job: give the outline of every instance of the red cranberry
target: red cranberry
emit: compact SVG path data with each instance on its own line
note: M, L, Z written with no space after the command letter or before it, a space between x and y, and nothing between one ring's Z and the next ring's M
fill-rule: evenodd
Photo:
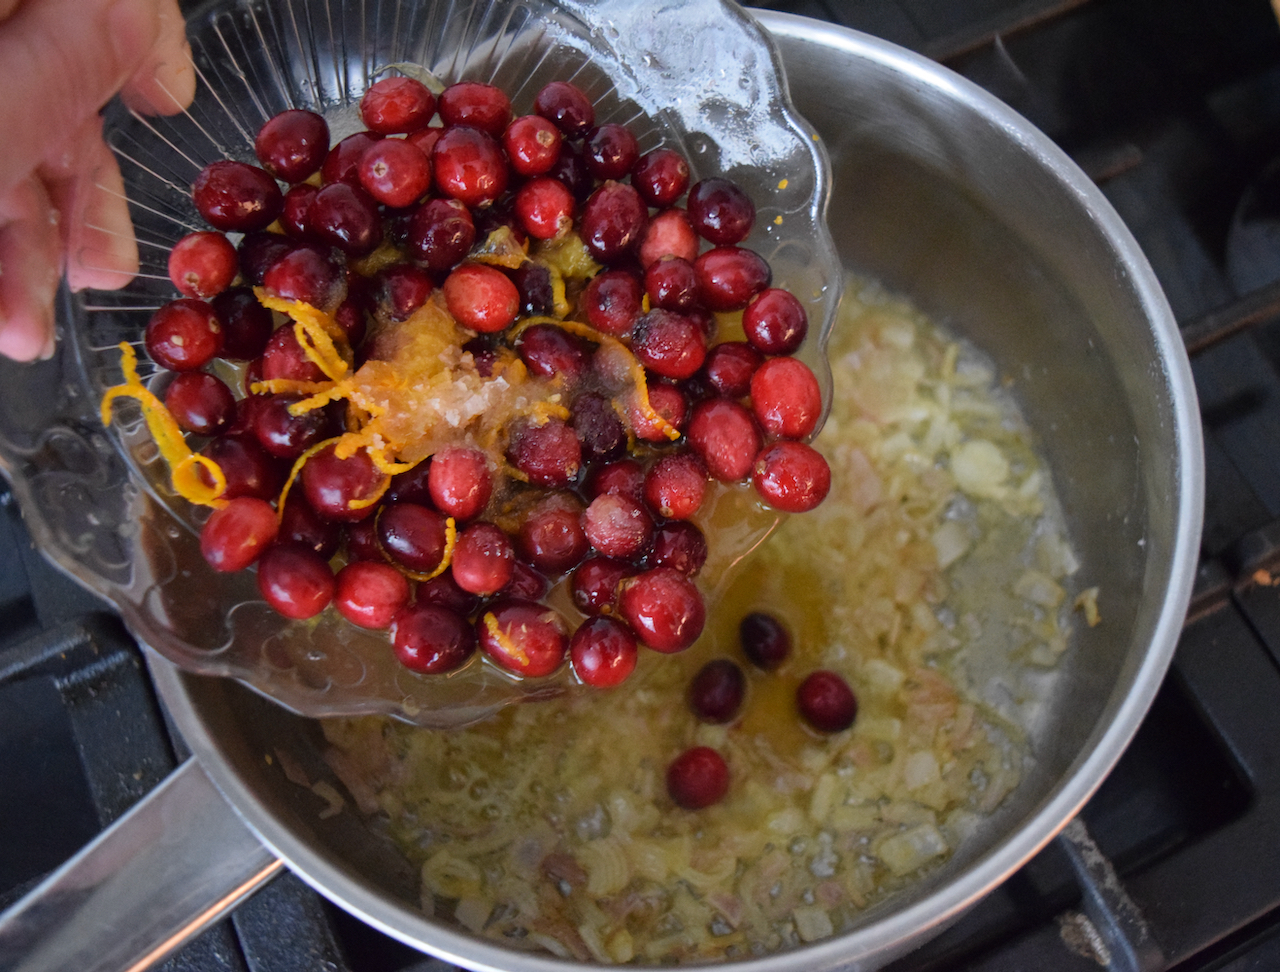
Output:
M510 100L502 90L492 85L474 81L461 81L447 87L440 95L438 101L438 111L446 126L461 125L479 129L495 136L501 136L512 121L512 110Z
M325 376L319 367L306 355L297 339L294 328L286 324L273 332L262 357L262 376L264 380L280 379L311 382L325 381Z
M822 413L821 392L816 378L807 365L793 357L776 357L764 362L751 379L750 388L753 411L765 434L792 439L805 439L815 430Z
M259 129L255 141L255 153L265 169L275 177L287 183L300 183L319 170L330 149L330 136L327 124L322 116L311 111L292 109L283 111L272 117Z
M642 309L643 287L634 274L624 270L609 270L595 276L587 285L582 300L589 324L601 332L615 336L624 336L629 334Z
M737 244L748 236L755 220L755 207L750 198L740 187L726 179L714 178L700 181L690 190L686 204L689 217L694 229L705 239L717 246Z
M685 210L674 208L662 211L652 217L638 252L641 265L647 268L664 257L677 257L691 263L698 257L699 242Z
M744 479L750 473L761 446L761 436L750 413L738 403L725 399L712 399L695 404L688 426L687 437L690 447L703 458L712 477L723 482L734 482Z
M640 157L632 171L631 182L647 204L659 208L669 207L684 194L688 187L690 176L689 164L680 154L670 149L658 148Z
M217 435L228 429L234 418L236 410L235 398L229 387L217 377L201 372L186 372L177 375L165 391L164 404L182 429L198 435L207 436Z
M416 601L420 604L434 604L448 608L465 618L473 616L481 603L481 598L460 588L448 570L426 581L421 581L417 584Z
M378 273L378 284L383 307L390 318L396 321L405 321L426 303L434 288L433 280L428 272L419 267L407 264L395 264L384 268Z
M494 333L504 330L513 323L520 310L520 296L513 282L498 269L482 263L466 263L456 268L446 279L442 288L449 313L464 327L484 333Z
M649 265L645 275L645 289L654 307L675 311L685 311L696 307L699 299L697 277L692 263L680 257L665 257Z
M800 347L807 333L807 315L801 302L788 291L777 288L770 288L763 291L749 302L743 313L743 327L747 340L760 351L769 355L784 355L793 353Z
M326 309L334 304L341 296L341 273L337 266L319 249L309 246L295 246L277 260L265 273L262 282L264 289L280 298L300 301L321 309Z
M241 272L248 283L260 287L266 274L275 263L295 248L296 242L282 235L268 232L253 232L245 235L238 248L238 259Z
M240 162L223 160L214 162L202 169L193 184L192 197L197 209L205 220L217 229L232 232L246 232L263 229L278 217L283 205L283 197L277 184L270 174L259 168Z
M791 654L791 638L787 630L777 618L764 612L753 612L746 615L740 623L739 630L740 642L744 653L753 664L766 671L771 671L779 667Z
M461 521L473 519L485 510L492 493L493 481L486 455L478 449L453 445L442 450L432 457L428 473L427 486L431 500L440 511Z
M341 140L329 152L322 166L321 175L323 184L342 182L355 186L359 184L359 166L365 152L379 140L379 136L366 132L357 132Z
M636 357L645 367L662 376L678 380L692 377L701 368L706 356L705 337L701 328L690 318L677 312L656 308L638 319L633 329L632 350Z
M824 457L811 447L803 443L791 441L780 441L764 449L754 463L753 484L757 492L766 503L778 510L793 513L808 512L820 504L829 491L831 483L830 469Z
M611 493L624 496L639 504L643 502L644 469L636 459L624 458L593 469L584 484L587 496L593 499L598 496Z
M746 693L746 679L740 667L729 659L715 659L703 666L695 676L690 687L689 701L695 715L702 721L719 724L728 723L736 717L740 709Z
M594 556L582 562L573 572L571 579L571 594L575 607L585 615L596 615L612 611L616 604L619 584L624 580L635 575L637 570L626 563L606 557Z
M537 114L553 122L566 137L579 138L587 134L594 125L594 108L591 102L581 90L569 82L553 81L542 88L535 99L534 107Z
M436 109L436 98L427 87L415 79L407 77L388 77L371 84L362 97L360 107L362 121L370 131L383 135L407 133L426 127Z
M559 155L547 175L564 183L579 202L585 201L592 192L596 185L587 169L581 155L569 143L562 143Z
M676 385L652 381L648 385L649 407L670 426L682 432L687 422L689 406L684 395ZM634 405L629 403L627 411L629 422L636 437L647 442L669 442L665 429Z
M187 234L174 245L168 259L168 274L176 288L186 297L209 298L225 290L233 280L238 270L238 260L235 248L225 236L220 233L203 231Z
M566 488L574 483L581 467L581 448L575 433L560 420L552 419L540 426L530 425L515 433L508 451L508 457L515 467L524 473L534 485L549 488Z
M610 263L624 257L637 247L647 228L648 210L643 200L632 186L616 182L607 182L591 195L583 209L580 221L580 234L592 256L604 263Z
M753 296L767 288L771 279L771 271L768 264L753 251L733 246L723 246L710 250L698 257L694 264L699 283L699 290L703 304L712 311L731 311L745 308Z
M568 633L566 621L553 609L536 603L515 599L504 599L494 605L477 623L477 632L481 648L502 667L524 676L539 677L551 674L560 666L568 647Z
M270 311L263 307L251 290L242 286L223 292L213 299L212 306L221 326L224 337L222 357L235 361L244 361L259 357L263 352L273 329L273 320Z
M589 132L584 145L583 157L589 172L598 180L620 180L627 176L639 158L639 148L635 136L626 126L614 123L607 123Z
M341 527L332 521L322 518L307 502L301 490L290 492L279 519L279 538L283 541L295 542L309 547L328 560L338 551L341 540Z
M314 551L300 545L290 544L276 544L263 551L258 561L257 580L260 593L270 606L280 614L294 620L307 619L320 613L332 600L336 586L335 578L327 561Z
M206 561L218 572L233 572L243 570L256 561L262 552L276 540L277 524L275 511L269 502L258 498L243 496L231 500L223 507L214 511L201 530L200 541L201 551Z
M346 522L360 520L372 514L376 508L372 505L358 505L371 499L382 486L385 476L373 463L366 452L361 449L346 459L337 457L334 446L328 446L315 454L304 464L300 478L307 499L318 513L331 519Z
M362 256L372 251L382 241L382 225L376 201L360 187L338 182L322 187L312 201L307 214L307 224L312 234L319 239L340 249L349 256Z
M407 604L410 596L410 587L407 578L390 564L366 561L346 564L337 574L334 604L340 614L349 621L363 628L379 630L388 628L395 617Z
M522 331L517 342L516 349L531 373L539 377L552 378L559 375L572 384L589 369L589 355L581 340L556 325L548 324L536 324Z
M586 393L578 396L574 402L571 425L581 444L583 458L588 462L608 461L619 458L627 449L627 433L611 402L602 396L592 393Z
M569 652L574 672L583 683L598 688L612 688L626 680L634 670L638 653L635 637L628 627L615 619L601 616L591 618L580 626L571 639Z
M855 720L857 712L857 701L847 682L838 674L825 670L818 670L806 677L797 690L797 704L801 715L812 728L824 733L836 733L849 728Z
M147 352L156 364L173 371L191 371L200 369L218 355L222 348L223 338L220 324L211 306L203 301L189 298L182 298L163 305L154 312L146 328L144 340Z
M418 147L429 159L435 143L443 132L443 128L424 128L408 134L403 141Z
M690 578L695 577L705 564L708 554L707 542L701 530L689 521L676 520L664 524L656 531L648 560L649 566L654 567L664 566L673 568Z
M364 520L342 524L342 530L345 542L345 552L348 561L366 561L385 562L386 559L378 545L376 526L376 518L372 516ZM293 503L292 498L286 508Z
M358 175L361 187L376 201L392 208L408 207L422 197L430 187L431 174L428 156L414 144L400 139L383 139L367 149L360 161Z
M562 142L562 135L552 122L537 115L530 115L517 118L511 122L503 136L503 144L513 169L521 176L528 177L543 175L550 171L558 159Z
M270 397L255 414L252 430L261 445L272 455L280 459L296 460L308 449L328 436L331 430L330 418L323 409L314 409L295 416L289 412L290 406L304 399L300 395L276 395Z
M447 607L429 603L417 603L400 611L391 622L390 631L396 658L408 669L425 674L441 674L459 669L474 653L476 645L475 631L465 619Z
M764 360L760 352L746 342L732 341L718 344L709 351L702 371L707 382L720 396L730 399L742 398L750 391L751 379Z
M550 587L548 580L535 569L522 561L516 560L513 567L512 579L500 593L501 597L521 599L531 601L540 601L545 598Z
M217 463L227 482L222 496L228 500L245 495L265 500L275 499L283 485L285 473L280 464L263 449L256 440L242 435L223 435L212 440L201 450L201 454Z
M455 199L434 199L428 201L416 211L411 219L406 243L410 253L434 272L442 272L451 268L467 255L476 238L476 230L471 214L464 204Z
M705 624L705 607L700 593L691 580L673 567L657 567L621 582L618 603L619 615L630 624L643 644L659 652L673 653L685 650L697 640Z
M377 516L376 527L378 543L385 555L408 570L428 575L438 569L444 556L447 542L447 523L444 515L435 510L414 503L398 502L384 505Z
M695 514L700 507L705 496L708 476L707 466L696 453L683 452L662 457L649 469L645 479L645 499L651 509L666 519L686 520Z
M514 205L515 213L523 228L531 237L544 240L553 239L567 232L572 226L575 207L575 200L570 190L559 180L548 177L539 177L531 180L523 185L516 194Z
M728 793L729 781L728 767L722 756L715 750L703 745L686 750L668 766L666 780L668 792L674 803L687 810L701 810L718 803Z
M521 555L535 567L549 574L560 574L578 564L589 551L590 546L581 521L583 509L581 502L570 494L556 493L545 498L527 514L519 529L518 542Z
M311 204L319 191L317 187L307 183L292 186L284 195L284 202L280 220L286 231L291 237L302 240L311 236L307 220Z
M408 470L393 476L383 498L386 503L402 501L417 503L423 505L433 505L429 487L430 468L434 458L417 463Z
M647 548L653 536L654 526L651 518L641 505L626 497L616 494L603 494L593 499L582 516L584 533L594 549L609 557L627 559L638 556Z
M474 128L460 127L446 129L432 149L432 168L439 191L473 208L491 205L505 190L508 179L506 161L500 146L489 134Z
M483 596L490 596L503 589L512 579L514 564L514 553L511 541L504 531L492 523L478 522L467 527L457 538L451 564L451 572L458 586L465 591Z
M522 315L550 315L554 308L554 293L552 287L550 272L545 266L529 261L512 271L512 277L520 296Z

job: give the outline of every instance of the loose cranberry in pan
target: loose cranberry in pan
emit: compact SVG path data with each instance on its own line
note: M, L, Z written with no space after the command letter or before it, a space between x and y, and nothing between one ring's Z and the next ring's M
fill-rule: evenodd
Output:
M699 241L686 213L683 209L673 208L658 213L651 218L638 252L641 265L646 268L664 257L677 257L691 263L698 257Z
M727 794L729 785L729 774L727 765L721 755L712 748L700 746L685 751L669 766L666 779L668 792L674 802L685 809L694 810L704 809L717 803Z
M627 626L613 618L598 616L585 621L574 634L570 644L570 655L573 669L583 683L599 688L610 688L621 684L634 671L638 653L635 637Z
M592 547L605 556L621 559L630 559L644 552L653 537L654 525L651 517L639 503L619 494L606 493L594 498L582 516L583 530Z
M542 88L536 97L534 106L537 114L550 120L568 137L578 138L587 134L594 124L594 107L585 94L572 83L554 80Z
M793 439L805 439L815 430L822 413L822 403L819 385L812 371L803 362L791 357L770 358L754 374L749 385L753 411L762 429L767 435Z
M518 674L533 677L549 675L561 665L568 648L568 627L564 619L553 609L533 602L514 599L503 599L492 606L477 622L477 633L481 648L497 663Z
M618 604L619 615L629 623L641 641L650 648L663 653L680 652L691 646L701 633L705 622L705 607L700 593L692 581L674 568L658 566L621 583Z
M241 162L229 161L216 161L202 169L193 184L192 197L198 211L216 229L233 232L246 232L263 229L278 217L283 207L283 196L273 177L262 169Z
M732 721L738 713L746 693L746 679L740 667L731 660L722 658L710 661L696 674L690 686L689 701L696 716L706 722L722 724Z
M231 500L227 505L213 512L201 530L200 543L203 557L216 570L222 572L235 572L246 568L256 561L260 555L276 539L277 525L275 510L268 501L251 497L240 497Z
M291 619L300 620L312 617L321 612L332 600L336 587L335 579L327 561L311 549L296 544L276 544L266 549L259 558L257 577L259 590L268 604L280 614Z
M731 311L745 308L753 296L768 287L771 280L771 271L768 264L753 251L733 246L722 246L710 250L698 257L694 264L698 277L700 295L705 306L712 311Z
M800 301L790 292L777 288L770 288L763 291L748 304L743 313L743 328L748 341L766 355L784 355L793 353L800 347L807 333L807 315Z
M578 564L589 551L590 545L581 522L583 504L569 493L554 493L544 499L528 513L520 527L517 540L521 555L537 568L553 575L562 573Z
M627 255L639 245L647 228L649 211L634 187L623 183L607 182L590 196L583 209L580 221L580 235L593 257L607 264Z
M571 578L571 594L575 607L584 614L597 615L613 609L617 600L619 586L622 581L637 574L637 570L625 562L601 556L593 556L582 562L574 571Z
M605 123L588 134L584 146L583 157L589 172L596 178L602 180L620 180L627 176L639 158L638 142L628 127L614 123Z
M474 81L462 81L449 86L440 94L437 107L441 118L446 126L464 125L479 129L493 136L502 136L513 118L510 100L502 90L492 85Z
M223 340L221 327L212 307L203 301L189 298L182 298L163 305L154 312L146 328L144 341L147 352L158 365L173 371L190 371L200 369L221 352Z
M712 178L700 182L690 190L687 201L687 210L691 223L697 232L714 245L732 245L740 242L748 236L755 219L755 206L745 192L731 181L720 178Z
M221 293L213 299L212 305L223 331L224 337L222 356L233 361L244 361L259 357L263 352L274 327L271 312L261 304L248 287L236 287Z
M753 664L765 671L771 671L777 668L791 655L791 636L782 623L772 615L761 612L753 612L746 615L740 623L739 630L740 642L744 653Z
M829 491L831 482L830 468L822 455L804 443L789 441L780 441L764 449L755 461L752 480L757 492L766 503L781 511L795 513L808 512L821 503Z
M505 157L500 146L492 136L478 129L458 127L446 129L433 147L431 156L432 168L437 187L443 194L459 200L469 207L476 208L492 204L507 189L508 171Z
M394 650L398 660L410 670L425 674L440 674L458 669L474 654L476 643L475 631L469 623L456 612L442 605L419 602L404 609L395 616L390 629Z
M695 577L705 564L708 556L708 546L705 536L691 521L674 520L660 526L655 534L647 561L651 567L672 567L688 577Z
M361 158L358 171L360 186L378 202L389 207L400 208L409 206L421 198L430 187L431 174L428 156L414 144L402 139L383 139L368 148Z
M436 99L429 89L416 79L405 77L388 77L375 82L363 95L360 105L361 119L370 131L383 135L412 132L427 126L436 109Z
M684 194L689 185L690 173L687 161L678 153L671 149L659 148L643 155L637 162L632 172L631 183L647 204L661 208L671 206Z
M176 376L165 391L164 400L165 406L184 430L198 435L207 436L220 434L230 426L236 411L235 397L228 386L215 376L200 372L184 372Z
M359 626L370 629L386 629L408 602L411 593L408 579L390 564L367 561L347 563L337 574L334 601L335 607L346 619Z
M812 673L803 681L797 690L797 704L801 715L808 724L820 732L833 733L842 731L850 727L855 720L857 712L856 697L844 679L836 673L824 669Z
M178 241L171 250L168 262L168 273L175 286L186 297L209 298L225 290L231 283L239 269L236 249L222 233L202 232L189 233Z
M521 176L530 177L543 175L549 172L559 158L562 141L562 135L552 122L537 115L517 117L507 129L503 136L503 144L513 169Z
M366 132L357 132L343 139L329 151L321 168L321 177L324 184L343 182L353 185L359 185L359 166L365 151L379 140L379 136Z
M712 477L723 482L741 481L750 474L761 445L761 437L752 415L738 403L725 399L712 399L696 404L690 419L687 434L689 444L704 460Z
M598 330L613 336L623 336L629 334L642 309L643 287L639 279L632 273L625 270L606 270L592 278L585 289L582 299L589 324Z

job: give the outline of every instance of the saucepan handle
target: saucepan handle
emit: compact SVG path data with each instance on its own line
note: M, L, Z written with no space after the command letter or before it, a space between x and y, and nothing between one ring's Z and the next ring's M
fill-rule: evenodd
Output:
M193 757L102 834L0 917L0 969L20 972L140 972L157 963L238 904L282 869L283 865L242 822Z

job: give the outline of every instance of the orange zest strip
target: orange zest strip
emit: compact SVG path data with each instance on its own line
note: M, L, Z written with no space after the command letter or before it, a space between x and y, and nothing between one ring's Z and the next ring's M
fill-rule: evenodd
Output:
M289 394L312 395L322 391L328 384L290 379L271 379L252 383L249 390L254 394Z
M348 360L338 351L338 346L346 347L346 335L333 319L322 311L304 302L284 299L268 295L262 287L256 287L253 292L261 304L269 309L281 312L293 319L295 337L306 355L330 380L339 381L349 372Z
M487 612L483 618L483 622L488 632L504 651L522 665L527 666L530 660L527 654L510 638L502 631L495 617L492 612Z
M324 448L338 441L340 437L334 437L319 442L306 449L295 461L277 500L276 517L278 524L282 519L287 497L294 483L306 462Z
M390 476L385 476L376 490L370 495L359 499L353 498L347 502L347 507L354 510L359 509L365 509L379 502L388 490L390 483Z
M145 421L162 457L170 468L172 485L176 492L191 503L219 508L228 502L220 497L226 488L225 475L216 462L191 451L177 422L157 396L144 387L138 374L136 352L126 341L119 344L122 355L121 366L126 381L107 390L101 402L100 414L103 425L109 427L112 417L111 403L118 397L132 397L140 403ZM212 486L201 474L202 469L212 481Z
M435 569L428 573L415 572L402 567L398 567L406 576L418 581L429 581L440 575L450 566L457 539L457 532L455 520L450 516L446 521L446 542L441 561Z

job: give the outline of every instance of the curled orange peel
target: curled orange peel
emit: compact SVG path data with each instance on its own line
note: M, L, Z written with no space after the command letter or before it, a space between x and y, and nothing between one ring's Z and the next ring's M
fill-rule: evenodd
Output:
M262 287L255 287L254 293L260 303L269 309L283 313L292 318L295 337L307 357L332 381L339 381L347 375L350 369L349 358L350 352L345 333L331 316L305 302L285 299L269 295Z
M489 634L507 654L516 660L523 666L527 666L530 660L527 654L507 634L502 631L496 618L492 612L487 612L483 618L483 622Z
M457 531L455 519L449 516L446 521L445 548L440 562L435 569L430 572L421 573L412 571L398 565L398 569L407 576L418 581L429 581L443 573L451 564L457 538Z

